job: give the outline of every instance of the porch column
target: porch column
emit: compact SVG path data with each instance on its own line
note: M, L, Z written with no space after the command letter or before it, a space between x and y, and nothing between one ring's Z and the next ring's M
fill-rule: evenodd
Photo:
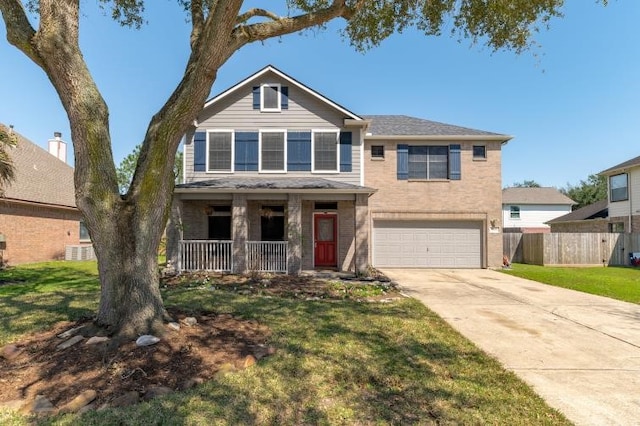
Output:
M167 268L169 269L174 268L176 272L181 270L182 265L180 265L180 242L183 238L182 233L182 201L174 197L168 222L166 228L166 254Z
M246 272L246 244L248 236L247 198L247 194L234 194L232 204L232 227L233 249L233 273L242 273Z
M295 276L301 272L302 264L301 260L302 246L302 228L301 224L302 218L302 198L300 194L289 194L287 211L288 240L288 273Z
M369 265L369 213L368 202L369 194L356 193L355 212L355 265L356 273L365 273Z

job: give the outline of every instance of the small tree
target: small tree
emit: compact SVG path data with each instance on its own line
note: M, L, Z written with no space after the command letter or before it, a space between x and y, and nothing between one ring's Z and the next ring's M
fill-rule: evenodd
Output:
M128 190L133 177L140 152L141 145L136 145L131 153L124 158L116 170L118 185L120 189L120 193L124 195ZM181 150L176 153L174 168L175 183L181 183L183 176L183 154Z
M27 0L26 7L37 17L31 21L21 0L0 0L0 8L6 29L8 41L45 72L58 94L69 119L75 155L76 202L85 219L96 252L101 285L100 302L95 322L122 336L134 336L164 329L163 321L168 319L159 290L156 256L160 239L168 217L174 186L174 160L181 138L189 129L209 94L219 69L237 51L246 45L312 28L323 28L330 20L344 20L343 34L357 50L363 51L379 44L390 35L413 26L427 35L440 35L444 27L455 35L486 44L494 50L507 48L519 53L531 46L533 34L555 17L560 16L564 0L507 1L503 0L288 0L273 7L289 9L285 16L254 6L242 11L244 0L176 0L188 14L191 25L189 57L181 80L160 110L151 117L139 153L131 183L126 193L121 194L111 148L108 107L89 70L80 47L81 0ZM143 22L144 0L97 0L110 9L113 17L124 25L139 27Z

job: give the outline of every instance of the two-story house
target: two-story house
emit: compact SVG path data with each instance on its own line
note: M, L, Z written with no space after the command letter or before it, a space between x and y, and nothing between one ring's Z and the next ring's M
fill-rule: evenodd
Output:
M610 232L640 232L640 156L634 158L616 165L601 172L600 174L606 176L608 180L608 206L609 226Z
M176 186L173 209L168 230L168 257L179 270L272 271L295 273L320 268L365 272L367 267L499 267L502 258L501 219L501 147L511 137L403 116L360 116L269 65L208 101L184 141L184 183Z
M575 202L555 188L549 187L509 187L502 190L503 218L503 232L542 233L551 233L551 227L547 222L570 213Z

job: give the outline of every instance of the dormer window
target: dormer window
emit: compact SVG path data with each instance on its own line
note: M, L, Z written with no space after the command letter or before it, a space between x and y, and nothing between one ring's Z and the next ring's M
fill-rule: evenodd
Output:
M261 103L260 108L262 112L281 112L281 86L278 84L263 84L261 87Z
M262 112L280 112L288 109L288 87L277 83L265 83L258 86L253 86L252 92L253 102L253 109Z

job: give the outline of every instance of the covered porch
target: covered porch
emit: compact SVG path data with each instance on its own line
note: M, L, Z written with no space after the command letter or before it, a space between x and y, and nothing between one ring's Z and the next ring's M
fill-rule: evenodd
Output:
M173 208L167 231L167 258L178 271L214 271L240 273L255 272L274 272L294 274L319 268L353 272L366 270L368 263L369 231L368 224L368 198L374 191L368 188L322 178L259 178L227 177L176 186Z

